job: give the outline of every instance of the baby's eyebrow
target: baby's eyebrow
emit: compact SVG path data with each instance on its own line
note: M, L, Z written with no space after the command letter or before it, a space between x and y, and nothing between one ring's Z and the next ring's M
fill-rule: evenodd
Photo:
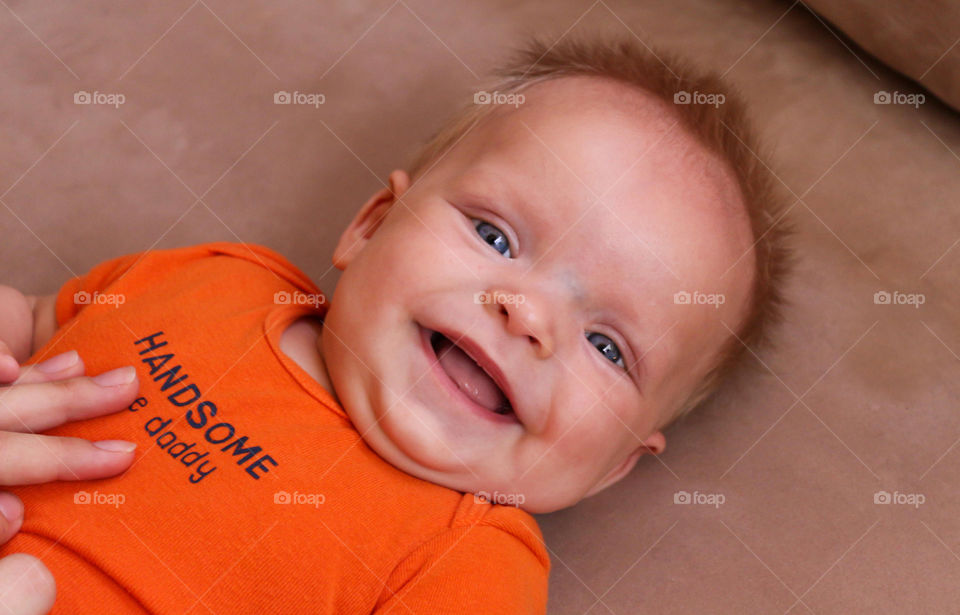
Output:
M508 206L512 209L525 210L530 204L519 189L514 183L515 180L510 172L494 168L486 168L481 164L480 168L474 169L466 173L456 182L458 190L467 197L488 205L493 204L501 206Z

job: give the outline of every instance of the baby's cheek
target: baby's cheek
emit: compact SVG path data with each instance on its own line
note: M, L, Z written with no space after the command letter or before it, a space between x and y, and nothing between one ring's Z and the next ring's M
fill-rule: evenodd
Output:
M385 239L379 258L377 276L388 283L409 284L424 278L432 272L453 266L459 267L463 274L467 274L466 265L458 253L459 246L455 238L444 236L440 229L430 228L430 219L425 219L411 224L396 225Z
M636 439L635 433L639 436L635 428L636 423L635 406L629 405L619 396L615 396L608 393L600 397L596 403L581 420L579 424L583 429L582 439L597 447L596 450L605 452L618 447L631 438Z

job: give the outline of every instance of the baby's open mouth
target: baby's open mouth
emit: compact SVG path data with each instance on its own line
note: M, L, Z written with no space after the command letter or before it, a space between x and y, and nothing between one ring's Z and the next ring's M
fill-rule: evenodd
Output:
M469 397L479 405L500 415L513 414L513 409L508 398L490 375L469 355L440 332L435 331L430 334L430 344L437 355L439 364L452 381Z

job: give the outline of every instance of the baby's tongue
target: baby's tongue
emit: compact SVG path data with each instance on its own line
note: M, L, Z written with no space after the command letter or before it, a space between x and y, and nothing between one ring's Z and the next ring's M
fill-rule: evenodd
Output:
M509 402L496 384L469 356L456 346L447 337L441 337L435 347L440 364L444 370L457 385L463 391L480 405L494 411L508 406Z

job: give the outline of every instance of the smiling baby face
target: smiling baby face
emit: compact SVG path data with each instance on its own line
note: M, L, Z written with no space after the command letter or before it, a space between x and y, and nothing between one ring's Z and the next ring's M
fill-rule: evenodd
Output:
M744 317L754 267L751 232L733 175L676 121L668 103L609 79L575 75L543 81L527 88L523 105L494 110L412 184L404 170L391 173L389 186L368 200L340 239L333 260L343 271L326 316L320 345L335 392L366 443L389 463L414 476L458 490L504 494L530 512L548 512L569 506L623 478L643 453L661 453L666 444L660 428L715 360L718 349ZM722 303L677 303L674 294L683 291L722 297Z

